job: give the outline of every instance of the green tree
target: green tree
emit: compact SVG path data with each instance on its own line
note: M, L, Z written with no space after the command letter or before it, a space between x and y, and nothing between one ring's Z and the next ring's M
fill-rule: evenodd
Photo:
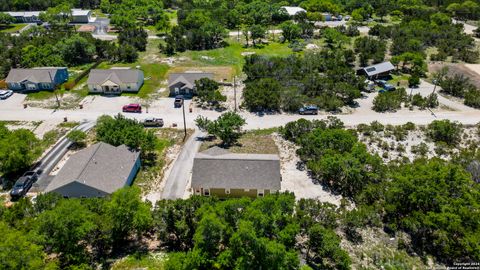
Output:
M195 81L195 84L198 97L202 102L207 102L213 104L226 101L226 96L223 96L219 90L219 84L215 81L208 78L202 78L202 79Z
M86 248L90 234L95 229L94 218L94 214L81 204L81 201L76 199L61 200L58 205L51 210L46 211L40 214L35 222L37 233L41 236L44 246L56 253L60 254L61 261L63 265L82 263L87 261Z
M256 47L257 42L262 39L266 37L266 28L261 25L252 25L249 29L250 34L252 41L254 47Z
M124 241L130 236L134 234L139 238L144 232L152 226L152 218L150 210L150 205L147 203L142 201L140 188L134 187L126 187L128 188L123 188L113 193L111 199L106 206L106 214L109 218L112 228L112 239L117 243Z
M2 241L0 241L0 269L6 269L33 270L48 269L52 270L57 268L54 261L48 263L46 254L42 251L42 247L32 242L29 236L22 232L10 227L4 223L0 221L0 232L2 235Z
M291 42L299 38L300 38L301 33L302 31L300 27L296 24L290 21L288 21L281 24L281 28L284 41Z
M75 35L61 41L57 46L63 58L70 66L74 66L92 62L94 57L96 53L96 49L94 44L90 43L87 39L79 35Z
M447 144L452 146L456 144L460 141L462 132L462 125L457 122L452 122L449 120L435 120L428 125L427 135L436 142L443 142Z
M252 82L247 83L243 93L244 104L249 110L254 111L273 110L278 111L280 108L280 94L282 91L282 85L277 80L270 78L262 78Z
M66 137L76 145L81 147L82 146L85 144L86 137L87 137L86 133L80 130L73 130L69 132Z
M8 131L3 124L0 124L0 171L6 174L20 171L29 167L39 155L40 146L40 142L31 131L24 129L20 129L13 131Z
M15 18L14 18L8 14L6 13L0 13L0 24L7 25L9 25L15 22Z
M233 144L237 141L241 134L241 128L247 123L241 116L234 112L228 112L223 114L216 120L212 121L200 116L196 119L196 123L198 127L202 130L206 131L222 140L222 142L225 146L229 146Z

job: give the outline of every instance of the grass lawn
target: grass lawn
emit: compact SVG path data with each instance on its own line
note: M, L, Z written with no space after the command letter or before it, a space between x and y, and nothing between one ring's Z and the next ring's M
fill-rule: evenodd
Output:
M405 74L401 74L403 75L392 75L392 79L388 81L391 84L396 87L397 87L397 83L400 82L400 87L408 88L408 80L410 76Z
M24 28L27 24L11 24L9 25L0 25L0 32L9 33L14 33L18 31L19 31Z
M37 101L49 99L56 97L54 91L39 91L37 92L32 92L27 94L26 100L30 100Z
M202 51L189 51L179 54L179 58L183 56L192 60L188 63L183 64L189 66L232 66L234 69L237 75L241 72L244 61L244 57L241 53L252 52L259 55L274 56L287 56L293 53L291 49L288 47L288 43L279 43L273 42L263 46L255 48L251 47L245 48L241 43L234 41L230 41L230 45L226 47L212 50Z
M239 153L262 154L278 154L279 151L272 137L272 133L276 132L278 130L274 128L272 129L262 129L249 131L242 135L239 139L237 144L232 146L227 150L233 153ZM214 146L220 145L221 141L217 139L213 139L215 140L203 142L200 148L200 152L206 150Z
M120 260L113 264L111 270L132 270L136 269L155 270L161 270L165 268L163 266L166 254L162 253L150 253L148 254L131 255Z

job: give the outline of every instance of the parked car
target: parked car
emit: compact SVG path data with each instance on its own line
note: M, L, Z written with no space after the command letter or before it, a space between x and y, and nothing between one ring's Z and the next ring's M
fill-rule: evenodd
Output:
M17 180L13 188L10 193L11 198L13 199L17 199L25 195L32 186L34 182L36 182L38 178L38 174L36 172L32 171L28 171L21 177Z
M123 106L122 112L126 112L141 113L142 111L141 105L139 104L130 104Z
M348 15L347 16L346 15L344 19L346 20L344 21L349 21L351 17Z
M182 107L182 106L184 102L184 97L182 96L176 96L175 99L174 104L174 108L178 108Z
M397 89L392 85L387 83L388 84L386 84L382 87L387 91L393 91Z
M299 114L304 115L317 115L318 113L318 107L314 106L307 106L305 107L304 107L299 110Z
M387 81L383 80L375 80L375 82L378 86L383 87L387 84Z
M11 96L13 95L13 91L9 90L0 90L0 99L2 100L6 99Z
M148 118L143 121L144 128L145 127L163 127L164 123L163 119L161 118Z

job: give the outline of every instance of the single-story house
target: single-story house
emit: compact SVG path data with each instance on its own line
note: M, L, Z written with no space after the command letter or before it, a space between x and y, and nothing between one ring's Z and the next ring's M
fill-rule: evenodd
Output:
M192 95L196 94L195 89L195 81L205 78L214 79L214 73L196 72L185 72L183 73L173 73L169 74L168 85L170 93L170 96L183 95Z
M117 94L124 92L138 92L142 86L144 82L144 75L143 71L138 69L113 68L111 69L94 69L90 71L89 77L87 81L88 88L90 93Z
M41 22L40 18L40 14L45 11L17 11L15 12L5 12L16 19L16 23L37 23ZM71 9L72 23L88 23L92 21L92 10L75 9Z
M18 11L14 12L6 12L4 13L8 14L14 18L16 23L35 23L40 22L40 15L41 11Z
M391 62L387 61L388 62L385 62L370 66L357 70L357 74L360 75L365 75L368 79L372 80L387 77L391 74L389 73L395 69L395 68Z
M300 7L288 6L282 6L281 8L285 10L289 16L294 16L298 14L298 13L305 12L306 14L306 10Z
M77 9L73 9L71 10L72 14L72 23L88 23L92 21L92 11L90 10Z
M39 68L23 69L11 69L5 81L7 84L8 89L16 91L27 91L50 90L54 90L56 86L61 84L67 81L69 77L68 71L66 67L37 67Z
M130 185L133 181L141 165L140 156L140 152L130 150L127 146L123 145L117 147L101 142L80 151L69 158L65 164L47 187L45 191L58 193L65 197L72 197L76 198L83 197L103 197L111 194L117 190Z
M191 186L194 194L197 195L209 196L214 195L221 198L250 196L251 197L261 197L265 195L278 192L281 188L280 161L278 155L254 154L235 154L218 147L214 147L195 155L192 173Z

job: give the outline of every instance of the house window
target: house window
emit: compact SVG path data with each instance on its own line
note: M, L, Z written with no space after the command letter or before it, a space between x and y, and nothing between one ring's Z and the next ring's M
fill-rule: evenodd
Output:
M210 191L208 188L203 190L204 192L204 196L210 196Z
M196 189L195 192L198 196L199 195L201 194L201 190L200 189Z
M244 192L249 192L251 190L247 189L244 189Z
M228 189L225 189L225 194L228 194L226 195L230 194L230 189L226 188Z
M174 88L175 94L179 94L180 92L179 88L177 87Z
M127 85L127 89L130 90L131 88L131 86L129 85Z
M264 197L264 190L257 190L257 196L260 197Z

